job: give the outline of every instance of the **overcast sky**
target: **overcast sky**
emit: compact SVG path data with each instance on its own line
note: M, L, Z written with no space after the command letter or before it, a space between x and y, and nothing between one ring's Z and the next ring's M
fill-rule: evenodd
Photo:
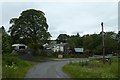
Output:
M118 2L3 2L5 3L0 3L0 5L2 4L0 11L2 8L2 15L0 12L0 17L2 17L2 19L0 19L0 23L2 20L1 27L2 25L4 26L6 30L8 30L10 26L9 22L11 18L18 17L22 11L29 9L35 9L43 11L45 14L46 19L47 17L47 22L49 26L49 32L51 33L52 37L52 39L56 39L56 37L60 34L66 34L73 35L79 33L80 33L81 36L85 34L89 34L98 33L101 31L101 27L100 23L103 22L104 22L104 27L105 31L113 31L117 32L118 30Z

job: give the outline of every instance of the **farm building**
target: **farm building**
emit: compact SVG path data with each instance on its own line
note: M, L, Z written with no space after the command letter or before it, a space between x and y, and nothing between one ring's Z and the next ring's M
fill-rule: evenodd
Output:
M74 48L75 53L78 54L83 54L83 48Z
M27 46L24 44L13 44L12 47L16 50L23 50L27 49Z

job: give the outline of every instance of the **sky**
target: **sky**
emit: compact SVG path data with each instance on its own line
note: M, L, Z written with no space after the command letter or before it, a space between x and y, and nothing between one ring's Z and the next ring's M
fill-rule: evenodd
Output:
M82 37L82 35L89 34L100 33L101 31L101 22L105 23L104 24L104 31L111 31L118 32L118 2L115 0L113 0L113 2L110 0L106 2L102 1L103 2L97 1L99 2L91 1L87 2L89 1L82 2L70 0L69 2L67 1L54 1L52 0L51 2L43 1L38 2L34 0L33 2L17 2L13 0L13 1L10 2L6 1L0 3L1 6L0 11L3 13L0 13L0 17L2 17L0 20L0 26L4 26L7 31L11 25L9 23L10 19L15 18L20 16L20 13L22 13L22 11L29 9L34 9L43 11L45 14L46 19L47 17L47 22L49 26L48 29L48 30L52 36L51 40L52 39L56 39L60 33L61 34L76 35L78 32Z

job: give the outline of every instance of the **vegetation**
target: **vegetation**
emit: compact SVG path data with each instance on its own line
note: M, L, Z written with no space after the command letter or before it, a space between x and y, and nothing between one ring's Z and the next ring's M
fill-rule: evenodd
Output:
M69 38L68 42L70 45L70 49L72 49L76 47L77 48L82 48L83 46L83 39L79 34L78 32L77 35L73 35Z
M10 26L8 33L9 32L12 38L14 44L15 43L22 43L26 44L32 48L33 48L35 52L33 53L37 53L36 50L37 52L38 48L42 48L42 46L51 36L49 32L48 31L48 26L47 21L45 17L45 15L42 11L38 10L31 9L24 11L23 11L19 17L17 18L13 18L10 20L10 24L12 24L11 28Z
M118 59L117 58L115 59L116 58L112 59L112 63L111 64L108 62L105 64L104 64L101 62L97 60L93 59L88 62L84 62L70 63L66 65L63 67L63 71L68 74L73 78L118 78L118 74L119 76L118 71Z
M69 40L69 35L65 34L60 34L57 38L56 40L58 42L56 43L65 42L63 43L67 42L68 38Z
M88 58L88 55L86 54L64 54L64 53L60 51L58 52L54 52L56 53L52 54L53 57L58 58L58 55L63 55L63 58Z
M10 34L9 36L2 25L2 51L3 55L5 53L11 53L12 51L12 47L11 44L12 46L11 37Z
M34 62L33 62L22 60L18 58L14 55L12 55L6 54L8 55L3 55L2 68L2 77L5 78L24 78L27 73L29 69L30 68L32 68L30 67L34 65L38 63Z
M118 45L117 44L118 47L118 51L120 55L120 45L119 47L120 43L120 30L117 35Z
M66 34L60 34L57 39L57 42L64 42L69 43L70 48L71 50L76 47L83 48L84 48L84 53L89 55L93 55L93 53L96 54L101 54L102 52L102 34L101 32L98 34L88 34L81 36L80 36L78 32L76 35L72 35L70 36ZM120 31L118 34L114 32L110 31L112 32L107 32L103 33L106 35L104 35L105 39L104 42L105 40L105 52L106 54L111 53L111 54L113 53L117 53L118 47L117 49L118 45ZM64 38L66 39L63 39Z
M55 58L58 58L58 55L63 55L63 58L88 58L88 55L84 54L80 55L82 54L65 54L57 52L53 53L55 54L49 55L39 55L35 56L37 55L33 56L40 59L51 60Z

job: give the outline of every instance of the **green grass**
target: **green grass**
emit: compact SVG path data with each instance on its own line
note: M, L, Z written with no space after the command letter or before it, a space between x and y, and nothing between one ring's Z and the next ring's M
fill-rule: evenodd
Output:
M24 78L28 71L33 65L38 64L36 62L32 62L23 60L16 57L17 56L9 55L4 55L3 58L2 63L3 61L2 65L3 63L2 68L2 72L3 70L2 75L2 77L5 78Z
M89 62L85 63L77 62L79 63L71 63L67 64L63 67L63 71L69 75L73 78L118 78L118 60L116 59L112 59L112 63L111 64L107 63L105 65L101 62L98 61L94 59L90 60Z

